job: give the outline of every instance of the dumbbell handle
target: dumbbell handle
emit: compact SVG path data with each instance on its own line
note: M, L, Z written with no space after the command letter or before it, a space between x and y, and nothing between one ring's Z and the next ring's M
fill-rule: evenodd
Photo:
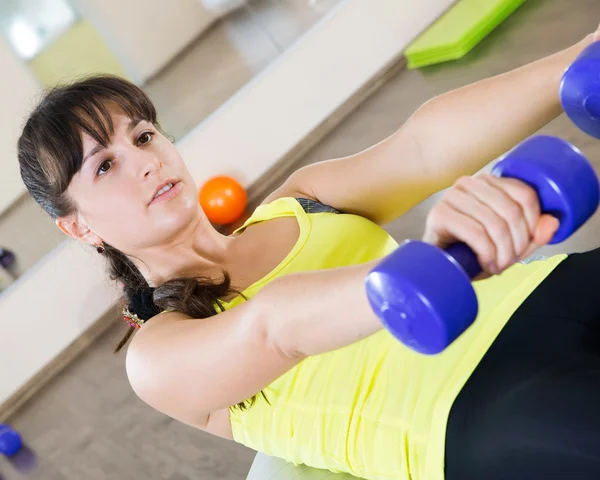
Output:
M520 179L536 190L540 204L542 213L554 215L561 223L550 244L561 243L582 225L595 211L598 205L598 180L594 170L590 163L577 148L560 138L545 136L536 136L525 141L510 152L494 168L491 173L499 177ZM458 263L471 280L484 271L479 264L476 255L469 246L463 243L456 243L445 249L448 256ZM564 165L571 170L568 178L564 174ZM554 179L562 178L560 186ZM537 168L532 162L541 162ZM569 186L568 180L574 182Z
M478 308L477 297L470 281L482 271L473 251L463 243L451 245L444 251L432 245L416 241L407 241L385 258L366 276L367 295L373 309L384 325L395 337L416 351L427 354L440 353L466 330L477 317ZM582 153L569 143L556 137L536 136L523 142L508 153L494 168L492 173L499 177L518 179L534 188L538 196L541 211L558 219L560 224L550 243L559 243L576 231L596 210L600 201L600 187L595 171Z
M450 256L455 261L456 261L469 277L471 280L481 274L483 270L478 262L476 254L473 251L466 243L455 243L445 249L446 254Z
M479 263L475 253L466 243L456 243L449 246L445 249L446 254L450 256L455 262L457 262L469 277L471 279L475 278L483 272L483 269ZM546 211L541 213L547 213Z

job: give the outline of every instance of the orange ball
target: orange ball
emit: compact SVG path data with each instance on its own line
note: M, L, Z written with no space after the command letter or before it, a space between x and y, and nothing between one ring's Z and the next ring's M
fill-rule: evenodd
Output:
M237 181L230 177L224 176L218 176L207 181L202 187L199 193L199 201L203 210L211 222L218 225L226 225L235 221L244 213L247 203L247 194L245 190Z

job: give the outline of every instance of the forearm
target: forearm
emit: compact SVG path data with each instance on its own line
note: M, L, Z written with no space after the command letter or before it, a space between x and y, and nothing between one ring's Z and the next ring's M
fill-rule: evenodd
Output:
M419 144L423 165L436 180L442 189L451 185L459 176L473 174L547 124L562 112L559 96L559 87L563 73L583 49L592 42L592 36L588 37L572 47L504 74L487 79L441 95L423 105L411 118L410 127Z
M349 345L366 337L381 329L382 325L370 307L365 290L365 276L376 266L376 261L360 265L317 271L297 273L278 278L266 286L252 301L257 303L261 311L261 316L267 324L266 330L272 341L277 347L290 356L304 356L315 355Z

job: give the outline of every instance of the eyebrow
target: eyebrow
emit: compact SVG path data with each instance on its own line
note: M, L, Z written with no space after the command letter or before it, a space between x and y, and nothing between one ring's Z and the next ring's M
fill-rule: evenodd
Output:
M83 162L84 163L91 157L95 155L101 151L105 149L105 148L102 144L98 144L84 157ZM143 119L132 119L129 123L127 129L128 133L132 131Z

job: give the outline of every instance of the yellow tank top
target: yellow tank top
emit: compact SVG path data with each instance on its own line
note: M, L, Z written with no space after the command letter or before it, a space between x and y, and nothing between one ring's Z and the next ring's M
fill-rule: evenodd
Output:
M420 355L405 347L384 330L349 346L306 359L263 390L268 402L259 394L255 404L247 410L230 409L234 440L253 449L291 462L338 472L346 472L365 479L435 480L444 478L444 451L446 424L453 401L483 356L512 314L530 293L567 255L559 255L543 261L515 265L502 274L474 284L480 304L479 316L473 326L446 350L437 356ZM307 214L295 198L281 198L267 205L260 206L240 230L254 223L284 216L296 216L300 226L299 239L289 255L269 274L242 293L251 298L270 280L293 272L325 269L362 263L382 257L395 249L398 245L381 227L362 217L348 214L323 213ZM239 297L224 306L231 308L244 301Z

